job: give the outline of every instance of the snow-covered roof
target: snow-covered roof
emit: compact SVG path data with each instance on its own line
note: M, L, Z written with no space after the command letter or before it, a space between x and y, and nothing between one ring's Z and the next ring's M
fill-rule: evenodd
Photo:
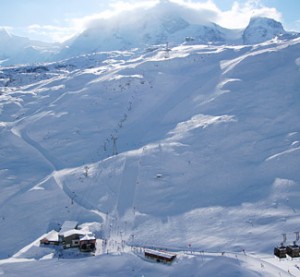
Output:
M61 233L59 234L65 236L63 237L68 237L76 234L79 235L84 236L89 234L93 234L90 232L85 231L81 230L74 229L67 231L63 233Z
M145 249L144 251L146 255L147 253L150 254L165 258L170 259L171 259L177 255L175 254L163 251L161 251L150 249Z
M75 229L78 225L78 222L76 221L65 221L61 227L60 232L59 230L59 235L63 235L66 232L70 230L71 230Z
M90 233L91 234L88 234L84 235L81 239L80 237L80 241L89 240L95 240L96 239L94 235Z
M58 241L58 232L54 230L51 231L47 234L46 235L44 238L45 238L49 241Z

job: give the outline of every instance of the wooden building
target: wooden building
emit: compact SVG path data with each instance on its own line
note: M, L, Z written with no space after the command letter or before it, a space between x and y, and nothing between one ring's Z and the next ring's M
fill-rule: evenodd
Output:
M145 258L147 258L153 260L157 262L167 263L171 263L176 257L176 255L175 254L160 250L146 249L144 251Z
M54 231L54 230L50 232L44 237L40 240L40 245L61 245L65 248L71 248L75 247L79 248L83 252L91 252L95 251L96 247L96 239L94 235L90 232L86 230L82 230L78 229L78 223L74 221L66 221L61 227L59 232Z
M90 233L85 231L74 229L72 230L70 230L60 235L60 240L64 247L64 248L79 247L80 245L80 238Z
M91 252L95 251L96 247L96 239L94 235L90 234L83 235L80 239L79 245L80 251L85 252Z

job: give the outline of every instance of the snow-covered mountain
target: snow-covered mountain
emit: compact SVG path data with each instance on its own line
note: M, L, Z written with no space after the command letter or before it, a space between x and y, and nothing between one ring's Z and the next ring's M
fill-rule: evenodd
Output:
M171 45L186 44L211 44L218 45L225 44L230 45L253 44L259 43L270 40L276 37L286 35L292 35L284 30L281 23L269 18L255 17L251 19L248 26L243 30L233 30L224 28L214 23L204 20L199 20L199 14L193 14L195 11L182 8L180 5L167 1L161 1L150 9L142 9L122 14L118 17L104 20L99 20L90 25L85 31L69 40L65 42L64 47L59 56L65 58L71 57L75 55L100 51L121 50L128 50L134 48L146 48L155 45L166 44L168 41Z
M285 31L280 23L267 18L253 18L245 30L228 30L210 22L201 21L169 1L161 1L149 10L105 20L95 22L81 34L59 46L45 44L14 36L4 31L0 32L0 52L2 63L0 70L0 227L1 238L0 257L0 275L11 276L214 276L230 277L251 276L300 276L300 259L285 259L280 261L273 256L273 248L281 243L281 234L287 234L287 245L298 239L294 232L299 231L300 209L300 155L300 37ZM59 246L40 246L40 239L55 233L66 220L78 221L82 229L97 236L97 248L93 256L81 253L76 249L63 249ZM171 266L148 262L142 254L145 247L167 250L178 256ZM23 65L5 66L18 63L28 63Z
M49 60L51 60L53 55L56 54L59 49L57 44L53 44L36 41L33 41L27 38L16 36L8 33L5 29L0 29L0 66L5 66L18 64L39 62L43 62Z
M273 19L257 17L255 17L250 20L249 24L245 30L244 29L243 36L242 34L244 44L255 44L263 42L271 39L277 36L281 36L287 34L287 33L284 29L281 23L276 21Z
M224 28L212 22L202 19L196 11L181 6L173 2L165 1L161 1L151 8L141 8L125 12L107 19L98 20L92 21L83 32L77 35L61 44L47 44L8 34L4 29L0 33L0 59L2 66L12 65L16 64L48 62L71 58L75 56L94 53L102 51L119 51L130 50L136 48L143 50L148 49L156 49L158 45L164 45L168 42L172 47L181 44L187 45L200 44L227 45L251 45L270 40L274 38L285 39L290 39L299 35L285 31L282 24L272 19L257 17L251 19L248 26L243 30L233 30Z
M286 260L279 262L272 255L273 247L280 243L282 233L287 233L288 244L295 240L294 232L299 231L300 207L299 201L300 185L299 163L300 139L299 99L300 87L300 38L275 40L255 45L215 45L199 44L170 46L169 57L163 49L101 52L73 57L67 60L47 64L1 68L0 123L0 230L2 237L0 252L0 274L7 276L50 276L62 274L66 276L247 276L297 276L299 260ZM39 239L66 220L75 220L96 234L99 239L95 256L80 260L77 252L64 250L65 259L60 259L56 248L39 247ZM177 253L178 258L172 266L157 265L140 259L139 246L166 248ZM107 239L107 246L103 246L101 239Z
M65 43L65 48L61 55L69 57L80 54L98 51L121 50L126 50L137 47L144 48L154 45L163 44L169 42L174 45L186 42L186 41L200 43L206 43L210 42L216 44L223 43L228 40L226 32L229 33L229 30L226 30L215 24L208 22L195 23L190 21L188 17L185 15L186 11L180 8L177 4L166 1L162 1L150 9L137 11L129 12L119 17L106 20L100 20L93 24L82 33L75 37Z

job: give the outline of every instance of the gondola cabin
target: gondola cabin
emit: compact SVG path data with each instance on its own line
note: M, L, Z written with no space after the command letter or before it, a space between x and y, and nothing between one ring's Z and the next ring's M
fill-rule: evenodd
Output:
M300 247L296 244L292 245L287 246L286 251L288 256L292 257L290 258L295 258L300 257Z
M286 258L287 250L288 249L284 246L279 246L281 247L275 247L274 250L274 255L281 259L284 258Z
M175 254L160 250L146 249L144 251L145 258L155 261L159 263L159 262L166 263L172 263L172 262L176 257L176 255Z

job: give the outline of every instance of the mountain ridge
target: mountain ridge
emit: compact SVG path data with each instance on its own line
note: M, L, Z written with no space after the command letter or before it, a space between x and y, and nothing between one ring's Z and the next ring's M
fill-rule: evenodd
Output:
M299 36L299 34L285 31L281 23L271 19L259 17L252 18L245 29L227 29L211 22L197 23L193 22L189 22L184 18L184 14L180 14L177 7L170 11L167 9L168 5L161 3L160 6L156 6L150 10L144 10L142 14L126 23L120 19L116 20L102 20L89 27L81 33L68 40L61 44L52 44L33 41L28 39L8 34L6 31L2 31L2 35L0 51L0 57L2 66L24 63L33 63L57 61L79 55L105 51L128 50L135 48L143 49L168 43L173 46L184 44L247 45L251 45L264 42L275 38L288 39ZM164 7L159 13L160 7Z

